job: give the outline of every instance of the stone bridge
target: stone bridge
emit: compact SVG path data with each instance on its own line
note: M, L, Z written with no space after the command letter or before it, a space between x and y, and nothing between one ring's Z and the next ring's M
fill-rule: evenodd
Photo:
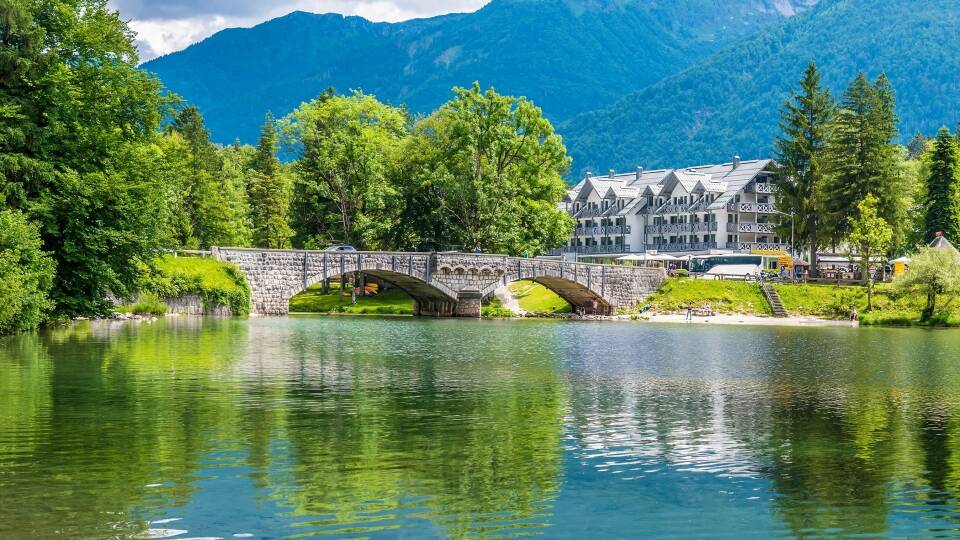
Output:
M212 254L216 259L233 263L246 274L251 290L251 314L282 315L288 313L290 299L313 284L357 272L383 280L405 291L415 300L415 315L447 317L480 317L481 301L492 295L496 287L520 280L532 280L554 291L576 308L583 308L586 313L611 314L619 308L636 306L666 280L664 269L591 264L544 259L517 258L499 255L457 253L341 252L231 248L212 248Z

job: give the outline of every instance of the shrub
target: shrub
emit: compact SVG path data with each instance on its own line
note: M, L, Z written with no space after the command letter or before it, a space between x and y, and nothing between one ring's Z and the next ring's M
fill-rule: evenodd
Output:
M166 305L160 297L153 293L142 293L139 299L135 304L128 306L122 306L116 310L121 313L132 313L138 315L164 315L167 309Z
M47 295L52 286L55 269L54 263L50 256L42 251L38 226L28 221L24 215L17 211L5 210L0 212L0 334L5 334L36 329L44 320L54 306Z
M157 259L152 266L143 268L143 273L140 283L140 293L154 294L159 298L173 298L194 294L200 296L206 309L225 305L236 315L245 315L249 313L250 299L250 291L244 275L234 265L206 258L165 256Z

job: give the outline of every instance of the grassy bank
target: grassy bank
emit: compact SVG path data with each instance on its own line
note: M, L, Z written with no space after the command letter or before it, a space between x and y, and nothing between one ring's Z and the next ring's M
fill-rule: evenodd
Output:
M234 265L208 258L192 257L175 257L167 255L156 259L151 267L145 269L139 286L140 294L140 302L131 306L122 306L118 311L141 313L162 314L165 307L162 302L167 299L190 295L198 295L206 306L227 306L235 315L245 315L249 313L250 297L249 287L243 274Z
M521 309L529 313L555 314L562 313L570 313L572 309L569 303L549 289L542 285L531 281L520 281L509 284L508 288L511 294L516 297Z
M716 313L727 314L772 315L770 306L756 284L740 281L679 278L671 278L646 301L655 313L680 313L686 310L687 306L700 307L708 303Z
M887 284L877 285L873 299L874 309L868 312L866 288L858 286L841 286L818 284L776 284L775 288L780 296L784 306L791 316L830 319L846 319L854 309L858 312L861 324L883 326L960 326L960 305L946 304L930 321L920 322L924 299L918 296L895 297ZM662 288L647 300L654 313L682 313L688 304L698 308L708 302L717 313L771 316L770 307L756 283L726 280L672 278Z
M305 291L293 297L290 302L290 312L295 313L329 313L413 315L413 300L404 291L397 289L385 290L374 296L358 296L356 304L352 304L349 289L345 290L343 295L340 294L339 283L332 283L328 293L324 294L321 284L313 285Z

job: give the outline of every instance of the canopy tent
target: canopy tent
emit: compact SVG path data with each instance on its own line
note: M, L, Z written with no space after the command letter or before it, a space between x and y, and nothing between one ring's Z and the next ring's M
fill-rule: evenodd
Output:
M933 241L928 246L935 249L946 249L950 250L954 253L960 253L941 233L937 233L937 235Z
M908 257L902 257L889 261L891 265L892 264L902 263L905 264L909 264L912 262L912 258Z

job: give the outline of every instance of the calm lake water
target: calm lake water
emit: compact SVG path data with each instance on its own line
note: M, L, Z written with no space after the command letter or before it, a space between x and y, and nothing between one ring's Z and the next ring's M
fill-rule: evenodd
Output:
M182 538L430 537L667 538L870 537L940 537L960 534L960 332L880 329L669 326L631 323L511 322L354 318L347 317L233 320L170 319L152 324L97 323L0 341L0 538Z

